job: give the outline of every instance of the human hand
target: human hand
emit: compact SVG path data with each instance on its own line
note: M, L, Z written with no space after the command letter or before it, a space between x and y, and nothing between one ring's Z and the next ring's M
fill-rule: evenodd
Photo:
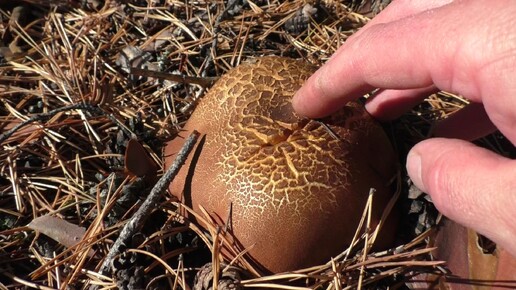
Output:
M472 103L452 116L436 128L434 135L447 138L432 138L419 143L410 152L407 159L407 168L409 176L420 189L430 194L435 205L444 215L488 237L516 256L516 161L503 157L465 141L474 139L499 129L512 143L516 145L516 17L516 6L512 0L485 1L481 0L462 1L440 0L399 0L394 2L356 34L345 42L325 65L314 74L297 93L293 100L294 109L303 116L318 117L330 114L349 101L377 88L383 90L365 105L367 110L378 119L393 119L415 105L431 92L438 89L456 93L468 98Z

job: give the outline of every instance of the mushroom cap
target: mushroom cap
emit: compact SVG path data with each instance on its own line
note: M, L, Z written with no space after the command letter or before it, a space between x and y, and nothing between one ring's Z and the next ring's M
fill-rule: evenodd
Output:
M279 57L262 57L234 68L220 78L201 101L185 125L185 131L166 145L165 162L168 167L189 133L195 129L204 135L169 188L171 193L199 213L200 205L220 221L225 222L231 213L231 231L241 249L252 247L248 254L260 269L269 272L280 272L299 269L325 262L347 248L357 228L371 188L376 189L373 206L372 227L376 225L393 192L389 184L396 172L395 154L383 130L357 102L351 102L337 113L320 121L303 119L295 113L291 105L291 97L317 68L303 61ZM378 241L380 247L391 246L394 235L392 228L395 219L388 219Z

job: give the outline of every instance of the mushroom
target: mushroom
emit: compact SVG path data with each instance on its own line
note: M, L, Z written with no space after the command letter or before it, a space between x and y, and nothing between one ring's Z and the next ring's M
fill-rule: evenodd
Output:
M371 188L376 189L372 213L372 227L378 223L385 206L394 194L389 184L396 172L395 154L384 131L368 114L360 104L351 102L336 114L321 120L306 120L292 110L291 97L317 68L303 61L273 56L258 58L254 62L242 64L223 75L207 93L189 119L180 135L166 145L165 160L167 168L183 144L184 138L194 129L199 131L203 137L170 187L170 192L186 205L199 212L201 206L220 223L231 220L230 229L240 249L249 249L249 258L264 272L280 272L298 269L325 262L345 249L349 245L358 225ZM396 218L387 220L378 242L379 247L391 247L394 237L393 227Z

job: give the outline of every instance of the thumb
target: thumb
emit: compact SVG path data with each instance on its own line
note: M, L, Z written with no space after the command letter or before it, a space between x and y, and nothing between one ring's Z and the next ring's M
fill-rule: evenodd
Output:
M516 161L502 157L488 150L476 146L468 142L454 139L434 138L419 143L410 152L407 158L407 170L415 185L431 196L435 205L440 212L449 218L484 235L497 243L511 253L516 256L516 225L514 221L516 217Z

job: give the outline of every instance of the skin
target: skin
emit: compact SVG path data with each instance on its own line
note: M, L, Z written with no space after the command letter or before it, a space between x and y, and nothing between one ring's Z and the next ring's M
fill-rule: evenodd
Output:
M472 0L468 1L434 0L397 0L344 44L323 67L314 74L297 93L293 100L293 107L299 114L314 118L330 114L347 102L369 92L376 87L382 91L365 105L367 110L378 119L386 120L395 118L421 101L431 92L439 89L459 94L469 99L473 103L435 127L436 137L420 142L409 153L406 166L410 177L420 189L430 194L437 208L447 217L488 237L516 257L516 168L516 160L509 159L473 145L469 141L485 135L497 129L516 145L516 17L516 7L513 0Z

